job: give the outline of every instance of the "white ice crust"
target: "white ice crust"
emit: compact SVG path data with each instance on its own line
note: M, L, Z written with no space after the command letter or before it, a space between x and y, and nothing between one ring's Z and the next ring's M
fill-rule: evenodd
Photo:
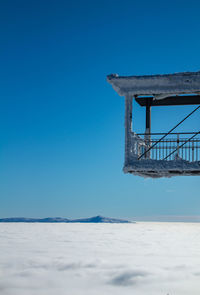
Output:
M107 81L112 85L114 89L120 96L124 96L131 95L131 96L138 95L153 95L157 99L162 99L168 96L176 94L185 94L192 93L196 94L200 93L200 71L196 72L187 72L171 74L159 75L134 76L119 76L116 74L112 74L107 76Z
M200 174L200 163L199 161L193 162L189 162L181 159L177 160L175 159L170 161L162 160L157 160L145 159L143 160L139 160L133 161L126 165L123 170L126 173L131 173L135 175L142 176L145 178L149 177L154 178L169 177L180 175L191 176L195 174L193 172L199 171L199 176Z
M144 140L141 139L138 135L134 133L130 133L131 142L129 148L128 156L126 159L125 164L123 170L126 173L131 173L135 175L146 177L156 178L165 177L170 177L178 175L194 175L194 172L200 175L200 161L190 162L180 158L175 155L173 160L162 160L142 159L138 160L138 147L144 144Z

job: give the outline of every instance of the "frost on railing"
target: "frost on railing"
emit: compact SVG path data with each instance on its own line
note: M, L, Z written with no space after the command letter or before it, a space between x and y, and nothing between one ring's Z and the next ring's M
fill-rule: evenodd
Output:
M200 138L196 137L192 139L190 139L194 133L172 133L160 141L158 137L163 135L162 133L142 134L138 134L132 133L131 139L132 137L131 152L131 157L137 159L141 160L145 159L158 160L165 160L170 161L180 159L190 162L200 161Z

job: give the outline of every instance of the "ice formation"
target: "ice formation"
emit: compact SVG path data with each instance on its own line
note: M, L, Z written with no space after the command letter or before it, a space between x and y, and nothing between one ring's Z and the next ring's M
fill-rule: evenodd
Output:
M200 93L200 71L196 72L187 72L171 74L157 75L133 76L119 76L116 74L112 74L107 76L107 81L112 85L114 89L120 96L124 96L131 95L131 96L138 95L153 95L157 99L162 99L170 95L177 94Z

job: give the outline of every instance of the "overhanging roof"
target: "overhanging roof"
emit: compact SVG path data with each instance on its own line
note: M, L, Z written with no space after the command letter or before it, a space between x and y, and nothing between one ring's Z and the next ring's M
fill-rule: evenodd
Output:
M200 94L200 71L196 72L187 72L171 74L157 75L135 76L119 76L116 74L112 74L107 76L107 80L113 87L116 92L121 96L132 95L130 96L143 95L151 95L158 99L162 99L168 96L178 94Z

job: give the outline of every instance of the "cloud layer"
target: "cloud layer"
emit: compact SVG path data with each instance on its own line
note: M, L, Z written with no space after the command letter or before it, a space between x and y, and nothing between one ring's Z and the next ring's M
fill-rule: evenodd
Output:
M123 294L130 295L174 295L199 294L200 290L200 234L200 224L184 223L147 223L125 224L11 224L1 223L0 228L0 295L53 295L57 294L62 295L97 295L108 294L119 295Z

